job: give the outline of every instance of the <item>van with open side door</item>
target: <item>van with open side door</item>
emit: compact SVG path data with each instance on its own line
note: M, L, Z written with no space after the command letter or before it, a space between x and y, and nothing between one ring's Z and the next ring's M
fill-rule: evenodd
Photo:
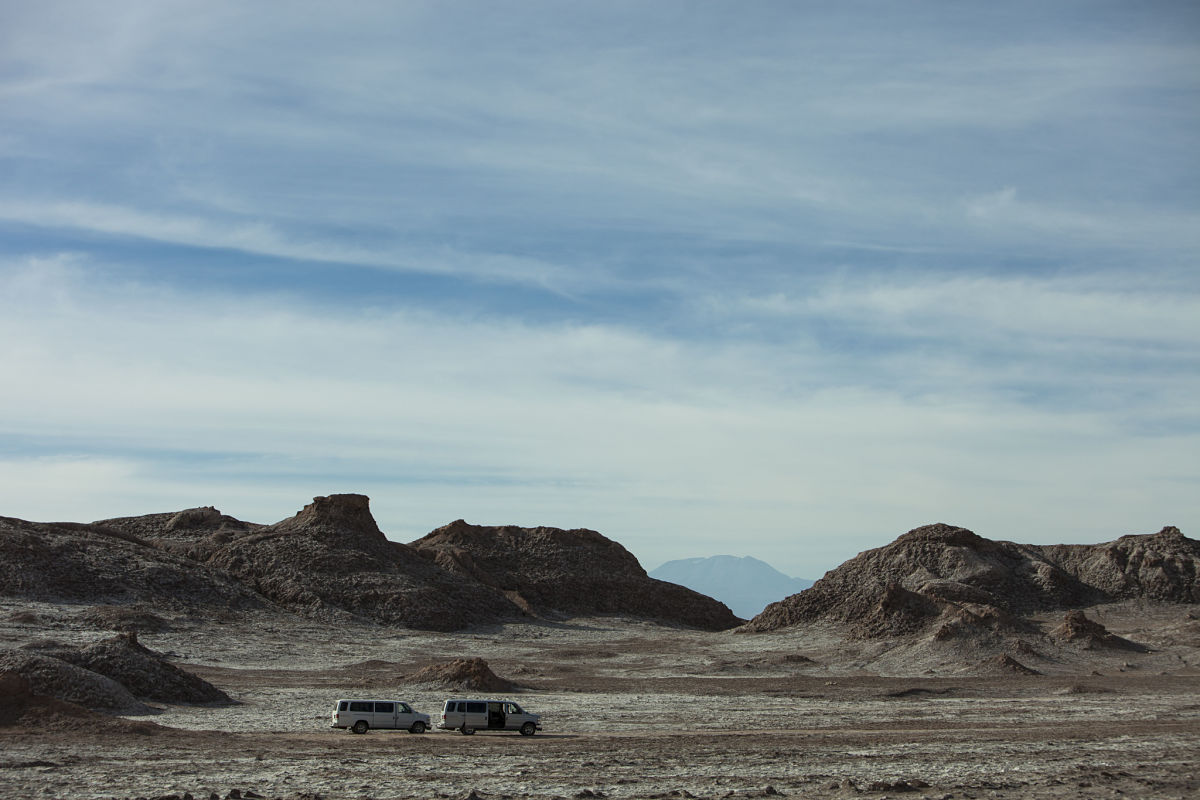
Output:
M339 699L332 714L332 728L348 729L355 734L364 734L370 729L396 729L407 730L411 733L423 733L430 727L431 719L429 715L414 711L406 702L391 700L385 701L371 700Z
M464 735L471 735L477 730L506 730L519 731L522 735L531 736L537 731L541 730L540 715L524 711L517 703L508 700L480 699L455 699L445 700L438 727L447 730L458 730Z

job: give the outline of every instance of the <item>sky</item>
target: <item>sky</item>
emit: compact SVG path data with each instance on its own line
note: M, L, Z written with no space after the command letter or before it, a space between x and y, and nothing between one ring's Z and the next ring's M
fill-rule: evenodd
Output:
M1173 525L1200 539L1200 6L1189 2L456 2L64 2L0 3L0 516L82 521L208 506L264 524L289 517L318 494L362 492L388 537L408 542L449 521L599 529L652 569L666 560L721 554L754 556L791 575L812 578L921 524L956 523L988 538L1030 543L1100 542Z

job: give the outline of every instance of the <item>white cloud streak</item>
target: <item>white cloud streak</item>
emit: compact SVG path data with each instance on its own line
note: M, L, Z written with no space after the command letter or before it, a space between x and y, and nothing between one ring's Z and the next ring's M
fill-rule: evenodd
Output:
M32 263L3 273L0 337L19 346L4 349L4 436L38 443L33 452L0 458L1 471L26 477L0 485L0 504L8 515L57 519L95 499L95 517L212 502L258 522L283 518L312 494L341 490L373 493L382 525L397 538L409 540L458 515L481 521L597 527L627 544L651 565L678 553L684 532L695 548L719 548L733 536L797 570L825 568L897 530L943 518L1001 537L1096 539L1166 523L1159 515L1192 510L1184 489L1195 476L1196 432L1166 437L1130 432L1103 410L1066 415L1009 401L968 382L945 381L914 396L897 387L850 380L796 392L778 373L834 373L844 354L813 347L688 343L595 325L536 325L496 319L464 319L412 310L362 316L317 306L278 306L270 296L187 296L142 286L96 284L75 260ZM949 301L935 292L912 290L855 301L825 299L825 309L858 316L864 307L903 316ZM943 357L906 353L901 358L915 386L948 367ZM797 534L846 534L798 548ZM998 315L973 322L980 329L1019 324ZM263 489L249 492L236 476L252 472ZM1134 413L1160 414L1153 397ZM1185 377L1169 388L1193 391L1196 381ZM1098 301L1080 297L1081 317ZM1013 288L1028 302L1037 288ZM1038 315L1024 316L1036 336Z

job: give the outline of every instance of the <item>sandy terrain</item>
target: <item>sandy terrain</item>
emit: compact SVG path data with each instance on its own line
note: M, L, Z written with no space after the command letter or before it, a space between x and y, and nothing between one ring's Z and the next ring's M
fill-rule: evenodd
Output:
M507 626L456 634L325 624L282 615L217 622L174 620L170 632L142 634L140 641L218 686L242 704L226 708L170 707L117 731L76 724L0 729L0 797L77 798L192 796L367 798L500 797L715 798L728 796L993 798L1188 798L1200 795L1200 647L1195 608L1128 605L1088 610L1112 631L1152 646L1151 653L1061 651L1038 665L1043 676L997 672L961 647L936 651L907 642L847 643L821 628L774 634L701 633L612 618ZM483 656L497 674L529 687L512 697L544 718L540 735L372 732L361 737L329 728L329 712L338 697L399 698L436 717L443 698L463 693L407 683L405 676L430 663L461 656ZM72 623L76 608L0 602L0 648L48 638L76 644L111 635Z

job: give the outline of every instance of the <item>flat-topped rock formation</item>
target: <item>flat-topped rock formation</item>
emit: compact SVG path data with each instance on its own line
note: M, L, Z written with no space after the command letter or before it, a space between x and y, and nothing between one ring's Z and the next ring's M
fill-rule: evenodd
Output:
M448 630L520 616L520 610L488 587L441 568L409 546L386 539L370 513L368 498L362 495L346 494L318 498L291 518L234 537L214 549L206 562L229 572L266 597L290 609L304 613L345 612L379 622L433 630Z

